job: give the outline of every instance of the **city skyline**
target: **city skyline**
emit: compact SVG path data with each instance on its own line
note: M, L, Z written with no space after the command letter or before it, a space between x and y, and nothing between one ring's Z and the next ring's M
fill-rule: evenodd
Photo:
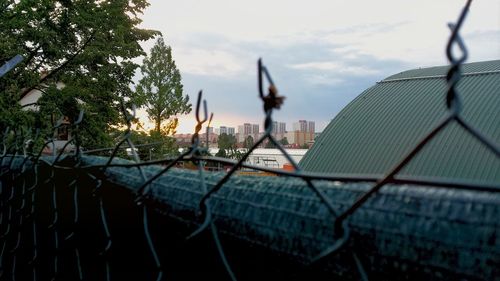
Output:
M299 130L297 131L318 132L318 133L322 131L315 131L315 121L311 120L302 120L302 119L297 122L290 122L290 123L278 121L273 121L273 129L272 133L281 133ZM230 126L223 125L219 126L215 126L211 125L209 132L212 133L220 134L224 133L229 134L228 131L232 129L233 134L239 133L248 134L260 133L264 132L264 127L258 124L254 124L250 122L245 122L241 124L234 127ZM301 122L305 122L305 126L297 128L296 124L303 123ZM291 127L286 125L291 124Z
M293 122L291 126L287 129L286 122L273 121L273 128L270 134L278 141L287 140L284 143L285 147L292 148L302 148L309 147L314 143L315 139L321 132L315 132L315 121L301 119L297 122ZM216 147L218 144L218 138L224 134L231 135L235 137L236 144L241 147L246 145L249 137L253 138L252 139L251 143L262 137L266 131L257 124L245 122L236 128L227 126L213 127L205 127L201 132L201 142L206 144L207 139L210 147ZM174 137L179 145L185 145L190 143L192 134L188 133L179 133L174 135ZM259 147L267 147L267 141L264 141Z
M227 126L224 125L220 126L212 126L208 127L208 133L213 134L220 135L224 133L230 135L238 135L236 134L250 135L264 132L264 128L257 124L253 124L249 122L246 122L242 124L235 127ZM282 134L288 132L292 132L296 131L312 133L321 133L321 131L315 131L315 121L309 120L298 120L298 122L291 122L292 126L287 126L287 122L273 121L273 127L272 134ZM183 135L192 134L189 132L185 133L176 133L179 135ZM206 133L207 127L205 126L201 133Z

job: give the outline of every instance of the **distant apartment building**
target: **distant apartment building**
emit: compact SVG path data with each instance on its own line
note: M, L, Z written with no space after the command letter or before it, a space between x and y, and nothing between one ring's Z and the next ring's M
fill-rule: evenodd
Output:
M293 146L304 146L305 144L312 145L314 142L315 136L316 135L308 132L292 131L284 134L284 137L286 137L289 144Z
M218 137L220 136L214 133L210 133L208 136L209 147L215 148L218 147ZM201 143L205 145L206 145L207 141L207 137L206 134L202 136L200 136Z
M278 130L278 123L277 121L273 121L272 123L273 125L272 129L272 133L273 135L277 134Z
M315 133L315 123L314 121L300 120L297 122L293 123L293 131L307 132L311 133Z
M183 146L187 146L191 145L192 135L193 134L175 134L174 137L176 141L177 144L182 147Z
M224 134L228 134L228 130L227 127L223 126L222 125L219 129L219 133L220 135Z
M275 121L273 122L272 135L278 140L280 140L284 138L285 137L286 129L286 123L284 122L279 122Z
M216 134L218 131L218 135L226 134L229 135L234 135L236 134L235 129L234 127L220 126L219 129L216 129Z
M285 122L281 122L273 121L273 131L271 131L275 134L284 133L286 132L286 124Z
M252 133L251 135L255 142L259 137L260 139L260 129L258 124L252 124Z
M308 131L308 122L305 120L300 120L297 122L293 123L293 131L306 132Z
M237 131L237 141L238 143L242 143L244 141L245 137L249 132L250 129L246 130L246 127L244 123L243 125L239 125Z
M238 126L238 133L241 135L250 135L252 132L252 124L248 123L244 123L243 125Z
M259 129L259 125L257 124L244 123L243 125L238 126L238 131L237 138L238 142L242 143L249 136L253 136L251 137L255 140L260 137Z
M251 134L251 124L249 123L244 123L243 125L239 125L238 128L237 141L240 143L242 143L245 139L247 136Z
M252 124L252 134L258 134L259 132L259 125L257 124Z
M184 147L191 146L192 138L193 134L175 134L174 137L176 141L177 145L181 146L179 147ZM209 147L217 147L218 139L218 135L214 133L209 133L208 136ZM205 146L206 146L207 140L207 134L205 133L200 133L199 135L199 139L200 145Z
M314 134L315 132L315 122L313 121L308 121L307 132L312 133Z
M279 134L283 134L286 133L286 123L284 122L279 122L278 125L278 132Z
M306 144L313 144L315 137L315 121L300 120L297 122L293 123L293 131L286 134L287 139L289 143L299 145L297 146L302 146Z

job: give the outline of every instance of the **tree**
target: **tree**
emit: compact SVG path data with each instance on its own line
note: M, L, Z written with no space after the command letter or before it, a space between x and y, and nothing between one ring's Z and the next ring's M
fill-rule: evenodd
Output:
M236 146L236 139L234 135L229 135L225 133L223 133L219 136L218 141L218 145L219 149L234 149Z
M191 110L191 106L188 95L183 96L183 86L181 83L181 76L172 57L172 51L171 47L166 45L162 37L160 36L151 50L151 56L144 58L141 68L141 72L143 76L140 80L136 90L135 102L139 105L145 107L149 119L155 123L155 131L160 132L162 127L162 123L169 121L168 123L177 122L175 118L170 120L171 117L180 114L188 114Z
M35 1L21 0L4 0L0 5L0 65L17 54L24 56L24 61L12 71L0 79L0 129L9 126L30 126L38 119L49 135L52 121L52 113L78 117L78 111L82 108L86 111L81 132L84 147L93 147L111 144L112 140L109 134L110 126L123 122L119 110L119 101L131 97L132 92L129 87L138 65L132 60L145 54L139 43L155 37L159 32L137 28L142 21L139 17L149 4L146 0L82 1L42 0ZM38 101L40 114L22 111L17 102L34 88L42 91L43 95ZM72 104L69 110L62 105ZM56 87L58 83L65 87Z
M138 153L141 159L146 160L164 159L166 157L174 157L179 154L178 147L174 138L173 137L165 136L161 133L154 131L148 133L141 131L131 131L131 139L136 146L138 146Z
M289 143L286 137L284 137L284 138L280 140L280 143L283 145L289 145Z
M247 138L245 138L243 145L245 148L250 149L254 144L254 140L252 136L247 136Z
M265 146L265 148L272 149L276 148L276 146L273 142L269 141L268 141Z
M217 157L228 158L227 155L228 155L225 149L223 149L219 148L219 149L215 155Z
M219 150L215 156L219 157L223 157L232 158L232 156L236 150L236 140L235 136L226 134L227 133L224 133L219 136L218 141L218 146Z

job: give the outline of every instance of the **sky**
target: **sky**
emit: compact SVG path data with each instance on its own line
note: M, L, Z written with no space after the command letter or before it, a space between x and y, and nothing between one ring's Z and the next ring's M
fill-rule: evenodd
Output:
M300 0L209 0L184 0L180 1L150 0L150 5L145 11L141 28L161 30L166 43L171 46L174 60L181 73L184 91L195 105L198 90L202 89L208 105L208 111L214 113L213 127L225 126L236 127L246 122L259 124L262 130L264 116L262 102L258 97L257 84L257 60L261 58L271 74L280 94L286 97L284 105L273 114L274 121L287 122L287 129L291 129L291 124L301 119L316 121L316 131L321 131L335 116L338 112L363 91L388 76L410 69L441 65L446 65L445 48L449 33L447 23L456 21L465 1L453 0ZM474 0L461 32L469 52L468 62L500 59L500 0ZM195 125L194 112L187 116L180 116L179 133L192 133ZM154 39L142 44L147 53L154 43Z

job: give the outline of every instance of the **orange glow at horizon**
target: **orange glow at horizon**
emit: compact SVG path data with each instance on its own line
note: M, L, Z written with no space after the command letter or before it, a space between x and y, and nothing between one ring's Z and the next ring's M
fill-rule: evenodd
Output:
M255 120L251 119L241 116L230 115L224 114L215 114L209 127L218 128L221 126L233 127L237 130L238 125L242 125L244 123L252 123L261 125L262 121ZM179 124L177 128L177 134L184 134L193 133L196 125L196 119L195 121L194 110L188 115L181 115L177 117L179 120ZM142 109L137 109L137 116L143 127L146 132L148 132L155 127L154 123L149 120L146 112ZM203 133L208 123L208 119L203 125Z

